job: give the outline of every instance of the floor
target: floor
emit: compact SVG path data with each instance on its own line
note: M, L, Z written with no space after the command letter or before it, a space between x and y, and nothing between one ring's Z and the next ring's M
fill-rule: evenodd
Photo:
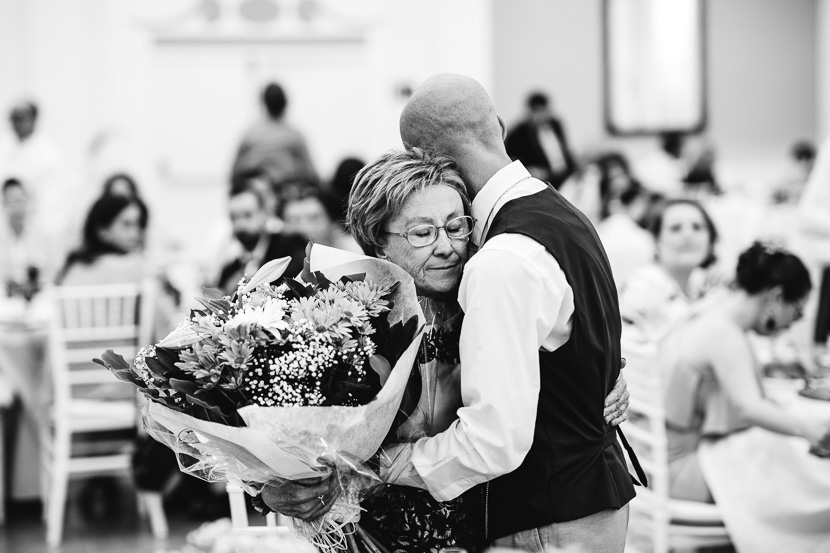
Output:
M45 543L45 526L41 519L40 501L7 502L7 524L0 528L0 553L177 553L186 543L187 534L202 524L222 517L226 512L227 496L218 495L216 507L203 508L198 511L181 509L170 503L166 507L170 534L166 540L155 540L152 536L148 521L138 519L135 495L128 480L111 480L107 486L87 487L82 481L70 484L63 543L59 548L51 549ZM257 515L251 515L252 523Z

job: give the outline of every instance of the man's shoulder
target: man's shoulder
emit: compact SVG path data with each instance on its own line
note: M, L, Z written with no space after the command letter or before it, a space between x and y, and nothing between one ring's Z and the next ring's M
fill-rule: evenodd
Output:
M465 273L473 271L492 271L499 274L520 272L530 270L545 272L560 268L554 256L538 241L528 235L517 233L502 233L488 240L470 260L465 267Z

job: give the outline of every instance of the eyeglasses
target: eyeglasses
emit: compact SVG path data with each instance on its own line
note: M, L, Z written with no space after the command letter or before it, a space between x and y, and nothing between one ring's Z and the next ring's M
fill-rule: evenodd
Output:
M475 220L470 216L460 216L449 221L443 226L437 227L431 224L421 225L411 228L402 233L387 231L382 232L386 234L398 236L405 238L414 247L425 247L431 245L438 239L439 232L442 228L449 239L458 240L465 239L472 233Z

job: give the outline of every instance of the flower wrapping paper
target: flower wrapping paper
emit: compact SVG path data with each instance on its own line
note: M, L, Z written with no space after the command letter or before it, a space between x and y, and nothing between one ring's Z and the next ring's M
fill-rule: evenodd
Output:
M233 427L199 419L152 402L143 409L144 426L150 435L169 446L176 454L182 471L209 481L225 481L238 485L251 494L257 494L264 484L282 479L293 480L328 475L334 466L350 474L352 484L361 475L360 492L368 491L374 484L382 484L378 475L364 464L380 447L398 411L420 344L422 331L420 330L391 369L376 397L369 404L359 406L243 407L238 410L248 427ZM399 284L390 298L394 305L389 315L390 324L416 317L419 329L423 329L424 321L412 279L405 271L388 262L315 244L308 250L307 270L321 272L331 281L350 275L365 274L365 278L381 285Z

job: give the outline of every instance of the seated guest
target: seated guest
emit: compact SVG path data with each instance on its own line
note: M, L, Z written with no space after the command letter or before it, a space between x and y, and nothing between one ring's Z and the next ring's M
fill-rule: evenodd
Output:
M68 256L56 279L56 283L62 285L77 285L134 282L147 275L148 269L142 255L148 219L148 212L146 206L140 199L109 195L100 197L92 206L85 221L81 245Z
M718 503L738 552L830 551L830 463L807 453L810 444L827 451L830 410L812 411L815 406L796 403L786 407L766 397L748 338L750 331L766 336L776 334L800 318L811 287L809 272L799 258L785 250L773 249L757 242L739 256L735 286L717 302L710 302L671 332L661 347L660 365L663 369L671 496L680 499Z
M645 215L649 200L647 193L637 181L630 181L626 189L616 192L609 186L601 186L602 210L603 219L596 225L596 229L608 257L618 290L634 270L652 263L655 256L655 242L653 236L637 222Z
M281 206L280 212L281 218L285 223L286 231L299 233L315 243L357 253L363 253L355 240L345 232L341 225L337 224L334 219L337 212L336 207L331 198L318 190L313 188L304 188L297 196L285 200Z
M2 188L2 204L3 216L0 222L0 276L5 295L22 297L28 300L36 293L42 280L51 278L50 270L51 266L50 240L33 226L28 193L20 180L12 178L5 181Z
M250 186L235 187L231 192L229 210L234 239L228 260L222 264L215 285L225 293L232 293L243 276L251 277L263 265L269 261L283 257L291 257L292 260L284 274L289 277L297 276L302 269L305 256L306 238L297 234L269 231L267 224L269 216L266 206L266 199L261 190Z
M352 157L346 157L338 165L328 187L328 191L333 199L333 204L338 208L333 220L340 224L344 224L346 217L346 211L348 200L354 181L355 177L365 165L365 162L358 158Z
M713 222L701 205L696 200L676 199L667 202L661 212L654 220L650 229L656 243L656 253L654 262L634 270L621 285L620 300L620 313L626 323L645 339L657 339L689 313L692 303L701 297L703 292L691 277L697 269L710 266L715 260L714 249L718 234Z

